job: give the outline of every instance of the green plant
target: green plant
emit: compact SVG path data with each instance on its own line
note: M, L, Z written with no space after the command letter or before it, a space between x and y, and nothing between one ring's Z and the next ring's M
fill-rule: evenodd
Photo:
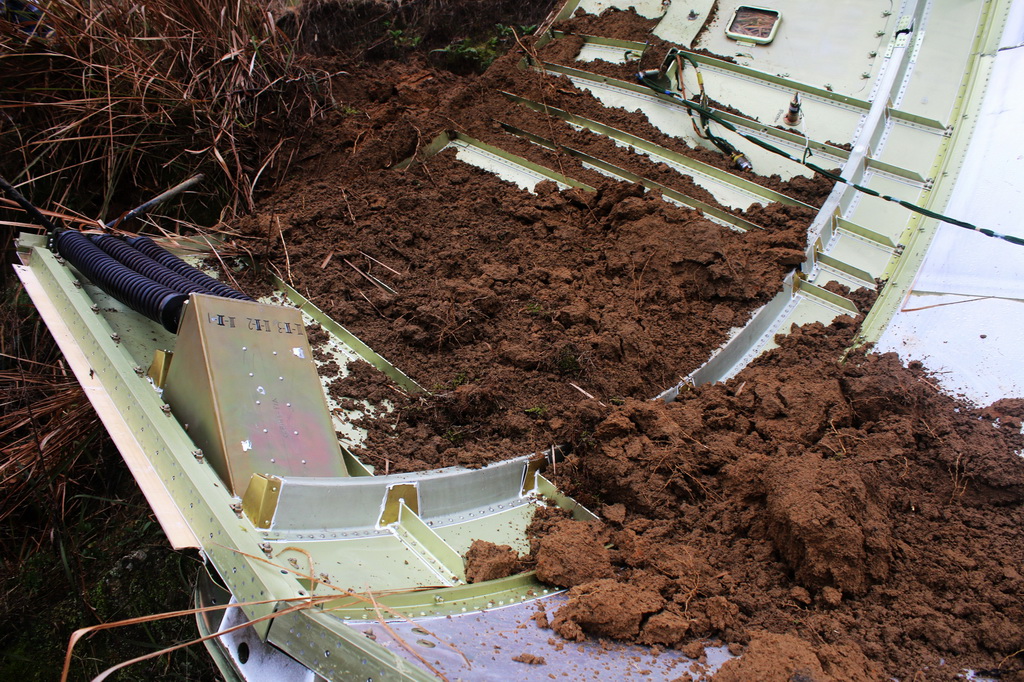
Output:
M545 415L547 411L547 407L542 404L536 406L525 409L524 412L528 415L535 417L539 417Z
M523 311L530 315L541 316L546 314L546 310L544 306L540 303L536 302L531 302L526 305L523 309Z
M572 344L566 344L559 349L556 359L556 367L558 372L564 375L573 376L577 376L582 373L583 367L580 361L581 357L577 348Z
M458 72L474 72L481 73L489 67L497 57L505 51L515 40L517 31L514 27L496 23L494 32L483 39L464 38L453 42L443 48L432 50L431 54L436 55L445 67ZM534 31L535 26L528 26L517 29L519 35Z
M442 438L450 443L454 446L458 446L465 440L466 434L460 427L451 427L443 434Z

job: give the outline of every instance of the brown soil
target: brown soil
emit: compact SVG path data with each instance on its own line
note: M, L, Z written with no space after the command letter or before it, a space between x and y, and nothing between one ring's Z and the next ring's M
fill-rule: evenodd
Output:
M937 391L920 367L903 368L895 355L852 354L844 363L837 362L855 327L848 320L828 329L814 324L781 340L783 344L727 383L695 388L670 404L628 400L622 407L579 406L573 422L583 436L569 462L559 465L557 483L593 508L609 510L602 525L563 520L538 522L534 541L537 564L571 564L594 539L609 538L614 547L603 555L588 550L588 564L578 578L563 569L551 583L571 587L569 603L552 616L552 628L569 639L594 635L683 648L694 640L719 639L748 646L745 657L723 669L721 679L881 679L953 679L963 667L1003 671L1007 680L1024 670L1019 652L1024 646L1024 580L1018 571L1024 560L1020 529L1024 518L1024 461L1016 453L1024 444L1019 427L1020 401L1007 401L986 411L970 408Z
M335 61L337 109L291 154L283 188L262 198L260 212L244 226L253 254L431 392L430 397L402 396L365 365L332 384L335 395L394 404L386 428L374 421L361 456L383 473L458 464L473 466L568 442L576 449L557 474L559 486L605 516L603 524L579 524L551 514L537 519L531 565L551 584L570 588L570 602L555 614L537 613L536 622L571 640L593 635L699 652L699 642L720 639L746 655L722 669L721 679L946 679L965 666L1020 669L1024 549L1020 538L1024 484L1018 404L1005 401L983 414L936 392L921 368L904 369L895 357L853 354L843 365L836 362L852 337L853 322L799 330L729 383L693 389L668 406L646 400L696 367L778 289L783 276L801 260L812 210L779 206L752 207L743 216L764 229L735 233L633 186L607 181L574 160L504 132L502 122L590 154L711 203L692 182L608 142L512 104L498 93L503 90L582 115L727 169L728 161L712 150L690 150L634 113L608 109L564 79L517 66L524 53L512 52L480 77L458 77L414 56L403 62ZM451 151L423 160L422 149L442 130L457 130L597 187L597 192L561 191L544 182L533 195L454 159ZM510 549L479 542L469 551L470 580L488 580L519 570L520 560ZM627 11L571 20L571 29L645 41L649 26ZM799 177L790 182L747 176L813 206L821 205L831 183ZM570 38L545 48L544 59L572 59ZM390 168L413 155L422 161L403 171ZM369 282L357 268L398 292Z
M522 571L520 556L509 545L499 545L483 540L474 540L465 557L467 579L469 583L482 582L506 577Z
M349 73L334 85L345 109L311 133L292 161L289 178L244 228L253 238L250 248L328 313L436 395L429 399L398 397L394 391L373 391L397 400L396 430L369 423L370 439L361 456L388 471L421 469L454 464L475 465L547 447L565 436L562 411L591 395L604 402L653 396L701 364L751 312L775 294L784 275L802 259L810 208L754 204L743 216L765 229L739 233L709 222L697 212L667 204L654 194L603 178L564 153L559 155L501 131L499 120L605 159L711 204L714 198L687 178L603 140L510 102L498 92L510 91L622 128L706 161L724 164L719 153L690 149L622 110L608 110L563 79L517 67L521 55L510 53L480 78L461 78L416 62L334 66ZM560 191L544 182L533 195L454 159L450 150L399 172L388 167L413 155L444 129L454 128L598 187L598 192ZM813 205L821 202L832 186L826 181L797 178L787 183L769 178L762 182ZM362 398L371 387L363 380L345 382L351 397ZM384 280L397 295L369 282L355 268Z

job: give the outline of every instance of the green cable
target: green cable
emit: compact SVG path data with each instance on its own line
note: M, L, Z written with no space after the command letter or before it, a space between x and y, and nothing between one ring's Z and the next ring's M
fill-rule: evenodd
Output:
M1010 243L1024 246L1024 238L1004 234L938 213L904 200L884 194L870 188L859 185L806 160L810 150L805 151L805 158L802 160L769 143L740 131L730 122L720 117L711 110L695 102L687 100L671 90L667 90L650 81L646 76L640 76L639 81L650 89L678 100L691 112L695 111L701 116L716 122L737 135L766 150L789 159L810 169L834 181L843 183L861 192L899 205L921 215L980 233L986 236L1004 240ZM696 60L685 54L681 54L697 68Z

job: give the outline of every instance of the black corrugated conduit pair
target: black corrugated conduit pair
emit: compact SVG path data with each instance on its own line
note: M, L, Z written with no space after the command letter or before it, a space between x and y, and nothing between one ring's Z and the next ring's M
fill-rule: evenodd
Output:
M136 311L157 322L172 333L176 334L183 305L191 292L249 301L253 299L204 274L162 248L146 236L136 236L125 240L109 235L96 235L86 236L74 230L63 230L56 233L55 244L57 252L91 281L107 293Z

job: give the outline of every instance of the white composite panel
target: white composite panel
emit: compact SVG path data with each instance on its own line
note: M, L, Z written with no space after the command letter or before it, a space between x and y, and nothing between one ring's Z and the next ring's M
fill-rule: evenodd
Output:
M944 387L982 404L1004 397L1024 397L1024 248L947 224L942 223L911 293L876 345L880 351L897 351L905 361L920 360L935 373ZM999 232L1024 237L1024 222L1020 219L1024 200L1024 138L1019 134L1024 121L1024 93L1019 86L1024 79L1024 1L1013 6L1001 43L976 131L956 186L944 213Z

